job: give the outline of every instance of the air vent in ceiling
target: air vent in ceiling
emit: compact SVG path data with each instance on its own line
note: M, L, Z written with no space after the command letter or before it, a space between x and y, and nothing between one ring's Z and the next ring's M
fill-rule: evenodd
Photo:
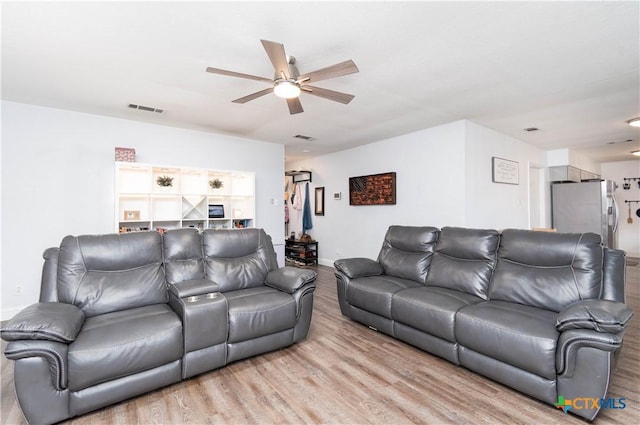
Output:
M307 141L311 141L316 140L313 137L299 134L297 135L295 135L294 138L297 138L302 139Z
M633 139L625 139L627 140L614 141L610 141L605 144L611 145L621 143L626 143L633 142Z
M524 131L531 132L538 131L539 129L535 127L528 127L530 128L525 128Z
M133 104L129 104L128 107L132 109L136 109L149 112L154 112L162 114L165 111L162 109L151 107L140 105Z

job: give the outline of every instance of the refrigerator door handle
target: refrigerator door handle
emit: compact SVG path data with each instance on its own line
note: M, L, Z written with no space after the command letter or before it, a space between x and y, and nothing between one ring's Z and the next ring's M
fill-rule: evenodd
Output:
M616 233L618 228L618 218L619 212L618 205L616 201L615 196L612 196L612 203L614 208L613 215L613 233Z

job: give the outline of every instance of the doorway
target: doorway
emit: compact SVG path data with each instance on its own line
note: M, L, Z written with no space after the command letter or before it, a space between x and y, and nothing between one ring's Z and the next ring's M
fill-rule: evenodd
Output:
M529 213L529 229L548 227L546 225L545 209L546 205L545 198L546 194L545 187L545 168L541 166L533 164L529 164L529 185L528 189Z

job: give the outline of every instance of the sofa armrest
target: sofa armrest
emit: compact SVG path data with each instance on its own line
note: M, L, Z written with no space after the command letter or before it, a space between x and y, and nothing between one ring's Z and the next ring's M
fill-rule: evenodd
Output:
M625 303L625 283L626 261L626 255L625 251L607 248L605 246L604 250L603 273L603 281L602 294L600 298L607 300L611 300Z
M219 292L220 288L218 284L208 279L195 279L193 280L188 280L172 284L169 285L169 291L178 298L182 298Z
M381 275L385 272L382 266L377 261L367 258L348 258L346 259L339 259L334 262L334 267L351 279L361 277Z
M556 329L561 332L573 329L583 329L592 330L602 333L620 333L625 329L634 313L625 304L613 301L597 299L585 300L576 302L568 306L558 314L556 321Z
M46 359L50 365L49 370L50 370L53 386L58 390L64 390L67 386L67 358L69 345L65 343L42 340L17 340L9 343L5 349L5 356L11 360L18 360L31 357L41 357Z
M573 329L561 333L558 342L556 352L556 368L558 375L571 377L573 374L578 350L582 348L591 348L607 352L613 352L617 350L622 346L623 340L623 334L602 333L593 330L579 329Z
M313 282L317 279L317 274L315 271L307 269L301 269L293 267L282 267L268 273L265 283L266 285L284 292L292 294L305 285Z
M85 321L85 313L75 305L55 302L35 303L24 309L15 316L5 325L1 328L0 333L1 338L7 341L30 340L44 340L69 344L74 341Z

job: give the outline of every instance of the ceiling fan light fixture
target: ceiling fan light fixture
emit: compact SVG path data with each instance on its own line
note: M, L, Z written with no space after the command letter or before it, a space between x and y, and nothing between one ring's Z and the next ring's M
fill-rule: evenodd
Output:
M300 95L301 89L295 81L287 80L276 80L274 84L273 91L275 95L281 98L288 99L296 98Z
M347 104L355 97L352 95L318 87L307 85L307 82L315 82L360 72L353 61L349 60L307 73L301 76L295 64L297 60L292 56L287 56L283 44L261 39L261 42L274 70L274 75L273 79L210 67L206 67L206 72L222 75L247 79L269 83L269 87L254 93L232 100L233 103L242 104L272 93L281 98L285 99L290 114L292 115L304 112L299 97L302 91L308 94L340 103Z
M636 117L626 121L626 123L634 127L640 127L640 117Z

